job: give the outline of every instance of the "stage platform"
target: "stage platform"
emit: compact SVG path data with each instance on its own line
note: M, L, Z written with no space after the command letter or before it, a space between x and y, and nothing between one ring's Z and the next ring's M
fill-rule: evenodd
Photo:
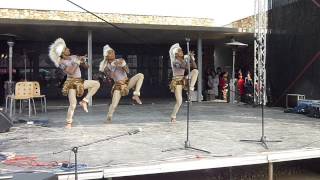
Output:
M183 147L186 139L186 102L182 106L176 123L170 123L170 114L174 105L174 99L166 100L146 100L143 105L131 105L124 100L116 110L112 124L105 124L108 105L104 104L95 105L89 109L89 113L85 113L79 106L75 112L73 129L64 129L67 106L59 106L58 103L48 107L48 114L40 113L30 120L49 120L48 126L44 127L33 124L17 124L7 133L0 133L0 151L28 157L36 157L38 162L46 163L55 162L74 161L73 153L69 150L73 147L103 139L128 132L132 130L141 128L142 132L132 135L127 135L108 141L104 141L85 147L80 147L78 154L78 163L87 165L79 173L80 179L93 179L117 177L174 172L258 164L266 164L303 159L320 158L320 119L311 118L298 114L283 113L283 108L265 108L265 134L268 140L279 140L283 142L268 143L269 150L257 143L239 142L243 139L259 140L261 136L261 109L250 105L207 102L193 102L191 106L190 127L190 134L189 139L192 146L209 151L211 154L204 153L199 151L186 150L164 151L168 149ZM53 172L59 175L59 179L72 179L72 172L65 172L58 168L45 166L9 165L0 162L0 174L5 174L13 172L36 170L47 172ZM17 116L15 120L29 120L26 116ZM52 153L66 149L67 151L57 154Z

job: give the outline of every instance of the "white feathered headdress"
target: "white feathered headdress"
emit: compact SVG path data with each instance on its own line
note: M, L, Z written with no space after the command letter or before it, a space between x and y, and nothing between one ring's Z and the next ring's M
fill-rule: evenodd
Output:
M104 70L107 65L108 61L104 59L100 62L99 69L100 72L104 72Z
M99 71L102 72L104 72L105 67L106 67L108 62L105 60L105 57L100 63L99 67ZM108 55L108 51L111 50L113 50L108 44L104 46L103 49L103 55L104 57Z
M176 57L175 56L179 49L181 49L180 45L178 44L180 43L175 43L177 44L172 45L169 51L169 54L171 62L171 67L173 67L173 62L175 61Z
M114 50L107 44L103 47L103 55L104 57L108 55L108 51L110 50Z
M57 68L59 66L59 62L61 58L60 56L61 56L63 52L66 47L65 41L61 38L57 38L59 39L56 39L54 43L50 45L49 50L49 56L51 60Z

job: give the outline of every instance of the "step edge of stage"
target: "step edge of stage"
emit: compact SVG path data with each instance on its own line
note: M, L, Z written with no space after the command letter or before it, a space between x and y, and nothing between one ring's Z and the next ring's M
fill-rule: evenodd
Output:
M253 155L241 156L235 157L224 157L214 158L208 159L202 158L195 160L184 161L178 162L172 162L162 163L150 165L140 166L122 167L112 168L112 167L104 169L104 178L113 177L135 176L138 175L154 174L165 173L186 171L195 170L210 169L228 167L249 165L262 164L281 162L296 160L311 159L316 158L320 158L320 149L303 149L299 150L291 150L281 151L265 152Z
M99 168L100 169L85 170L79 171L79 178L84 179L93 179L106 178L119 177L132 176L154 174L177 172L196 170L211 169L229 167L249 165L263 164L307 159L320 158L320 148L304 148L306 149L301 149L278 151L264 152L242 156L220 157L216 158L212 157L211 158L205 157L192 160L175 162L164 162L155 164L145 165L134 165L123 167L117 167L111 166L103 169ZM74 172L62 172L56 173L60 180L65 180L74 177Z

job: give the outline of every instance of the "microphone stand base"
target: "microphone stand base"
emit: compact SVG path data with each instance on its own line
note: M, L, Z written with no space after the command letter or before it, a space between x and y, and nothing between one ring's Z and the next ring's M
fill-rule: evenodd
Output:
M268 145L266 144L269 142L273 143L274 142L283 142L280 140L267 140L266 136L263 136L259 139L261 140L255 140L243 139L239 141L242 142L247 142L256 143L260 143L265 149L269 149Z
M191 150L203 152L208 154L212 154L210 153L212 152L205 150L193 147L190 145L190 141L185 141L184 147L177 148L165 149L167 150L162 150L162 152L166 152L178 150Z

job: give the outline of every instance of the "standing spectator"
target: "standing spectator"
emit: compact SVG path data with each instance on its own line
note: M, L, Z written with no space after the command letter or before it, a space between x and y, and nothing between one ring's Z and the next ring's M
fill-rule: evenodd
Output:
M218 98L219 94L219 88L218 90L219 82L219 75L217 74L215 74L213 81L213 87L215 98Z
M206 73L204 79L204 84L205 92L204 90L205 98L208 101L210 101L210 95L211 91L209 91L213 88L211 88L211 84L209 83L211 78L212 78L212 70L211 68L207 68L206 71Z
M221 82L222 80L223 74L221 68L222 67L217 67L216 72L216 76L219 76L217 77L219 81L218 86L218 99L223 99L221 83L223 82Z
M249 104L252 104L253 102L253 82L250 71L249 72L248 70L247 75L245 79L245 102Z
M216 75L220 76L222 72L221 67L217 67L216 71Z
M221 79L220 78L219 84L221 88L222 94L222 99L226 101L228 101L229 83L228 85L228 72L224 72Z
M208 100L211 101L209 100L213 100L215 99L214 84L214 76L215 78L214 71L213 73L210 69L210 73L209 71L207 80L208 92L207 90L208 94Z
M240 70L237 83L238 94L239 92L237 99L238 102L243 102L245 93L245 79L244 81L242 73Z

